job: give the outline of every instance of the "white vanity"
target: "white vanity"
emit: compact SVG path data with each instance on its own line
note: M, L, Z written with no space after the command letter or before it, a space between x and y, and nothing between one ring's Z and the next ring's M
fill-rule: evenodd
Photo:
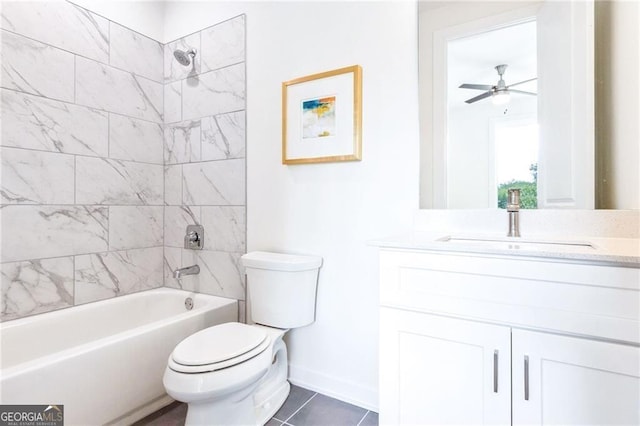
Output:
M510 239L486 235L437 232L422 232L375 242L380 248L380 423L397 425L488 424L640 424L640 240L633 238L597 238L562 240L548 238Z

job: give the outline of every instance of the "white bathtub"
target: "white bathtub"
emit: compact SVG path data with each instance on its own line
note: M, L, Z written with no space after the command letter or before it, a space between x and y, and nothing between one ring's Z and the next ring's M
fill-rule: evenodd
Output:
M217 324L237 320L238 310L235 300L162 288L10 321L0 324L0 404L64 404L65 425L100 425L109 423L128 424L147 415L172 401L165 393L162 380L168 357L177 343L198 330ZM193 310L186 310L184 302L187 297L194 298Z

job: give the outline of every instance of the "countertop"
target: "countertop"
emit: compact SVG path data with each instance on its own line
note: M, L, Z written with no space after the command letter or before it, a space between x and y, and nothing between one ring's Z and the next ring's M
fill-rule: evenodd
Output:
M459 233L417 231L395 236L373 240L370 244L383 248L448 252L460 252L480 254L518 256L532 258L542 258L550 260L605 264L613 266L640 268L640 239L632 238L569 237L563 238L544 236L509 237L495 234Z

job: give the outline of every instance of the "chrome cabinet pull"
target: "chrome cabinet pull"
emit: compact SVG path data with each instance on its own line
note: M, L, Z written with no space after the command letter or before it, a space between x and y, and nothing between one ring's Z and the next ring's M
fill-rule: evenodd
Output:
M527 402L529 399L529 357L525 355L524 358L524 398Z
M499 352L498 350L494 350L493 361L493 370L494 374L493 375L493 389L494 393L498 393L498 362Z

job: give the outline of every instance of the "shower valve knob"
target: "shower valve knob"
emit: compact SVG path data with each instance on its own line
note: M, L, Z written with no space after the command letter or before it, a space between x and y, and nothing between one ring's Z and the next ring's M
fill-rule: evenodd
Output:
M204 228L200 225L188 225L186 231L184 239L184 249L203 250L204 240Z

